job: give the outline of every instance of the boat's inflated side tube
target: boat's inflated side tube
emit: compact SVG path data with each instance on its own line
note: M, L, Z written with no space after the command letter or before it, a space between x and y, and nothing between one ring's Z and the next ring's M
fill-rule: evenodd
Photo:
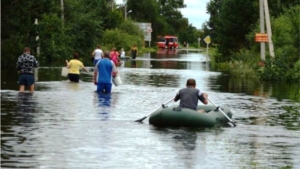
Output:
M201 113L190 109L182 108L178 108L178 106L173 106L165 108L164 108L155 112L151 115L149 119L149 123L154 125L157 126L175 126L196 127L213 127L220 124L227 123L229 120L219 111L213 106L198 106L198 110L203 108L203 110L208 113ZM225 108L221 108L227 115L227 116L231 118L232 114L229 109Z

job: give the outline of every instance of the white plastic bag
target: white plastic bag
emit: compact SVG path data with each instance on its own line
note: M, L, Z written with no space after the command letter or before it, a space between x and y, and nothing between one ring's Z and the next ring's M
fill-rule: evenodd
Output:
M67 67L63 67L62 69L61 76L66 77L68 76L69 71Z

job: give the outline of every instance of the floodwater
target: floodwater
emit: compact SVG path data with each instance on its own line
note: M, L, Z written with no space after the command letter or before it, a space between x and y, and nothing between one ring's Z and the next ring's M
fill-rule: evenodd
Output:
M172 52L159 51L139 57L135 61L125 60L119 71L123 84L117 87L113 86L112 95L101 95L94 92L96 88L92 82L92 73L82 73L80 84L70 84L66 78L60 76L62 67L42 67L38 69L37 74L36 90L33 95L28 93L18 94L17 75L14 71L1 71L1 168L21 168L36 169L47 168L70 169L197 169L250 168L300 168L300 113L299 84L281 84L263 83L250 79L233 79L210 68L205 54L198 52L180 51ZM230 108L237 126L224 126L220 128L166 128L160 128L150 125L147 118L141 123L133 122L151 113L175 95L176 91L184 87L188 78L195 78L197 82L197 88L208 93L211 100L218 105ZM168 105L179 104L173 102Z

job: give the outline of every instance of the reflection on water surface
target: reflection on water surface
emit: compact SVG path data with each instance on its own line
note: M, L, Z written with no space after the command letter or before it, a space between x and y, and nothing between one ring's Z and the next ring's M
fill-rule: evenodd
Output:
M92 82L92 73L82 73L80 84L69 84L65 78L60 76L61 67L43 67L39 69L38 80L36 84L36 92L32 95L28 93L20 94L16 91L18 87L16 81L18 75L13 73L9 76L2 70L1 103L1 168L8 168L110 168L159 168L190 169L207 168L278 168L285 167L300 168L300 134L299 113L300 105L295 94L299 91L299 86L291 84L263 84L247 79L232 79L217 72L212 71L204 60L206 57L200 53L178 53L170 55L156 54L147 55L138 58L134 61L124 59L124 65L119 69L123 84L114 88L111 95L102 95L94 92L96 88ZM158 128L148 124L147 119L140 123L133 122L152 112L169 99L175 96L176 91L185 86L186 78L195 78L199 89L209 93L211 99L219 105L229 107L233 112L233 118L237 123L237 127L233 128L228 126L220 128Z

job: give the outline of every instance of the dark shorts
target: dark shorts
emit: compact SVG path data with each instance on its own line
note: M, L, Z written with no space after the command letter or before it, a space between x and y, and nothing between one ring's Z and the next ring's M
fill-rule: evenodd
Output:
M111 93L112 85L112 83L98 83L97 86L97 91L95 92L100 93Z
M30 86L34 84L35 80L34 75L32 74L20 74L19 79L19 85L21 85Z
M100 59L94 59L94 64L95 66Z
M136 59L136 54L132 54L132 59Z
M72 82L74 82L78 83L80 78L79 74L73 74L69 73L68 75L68 79Z

